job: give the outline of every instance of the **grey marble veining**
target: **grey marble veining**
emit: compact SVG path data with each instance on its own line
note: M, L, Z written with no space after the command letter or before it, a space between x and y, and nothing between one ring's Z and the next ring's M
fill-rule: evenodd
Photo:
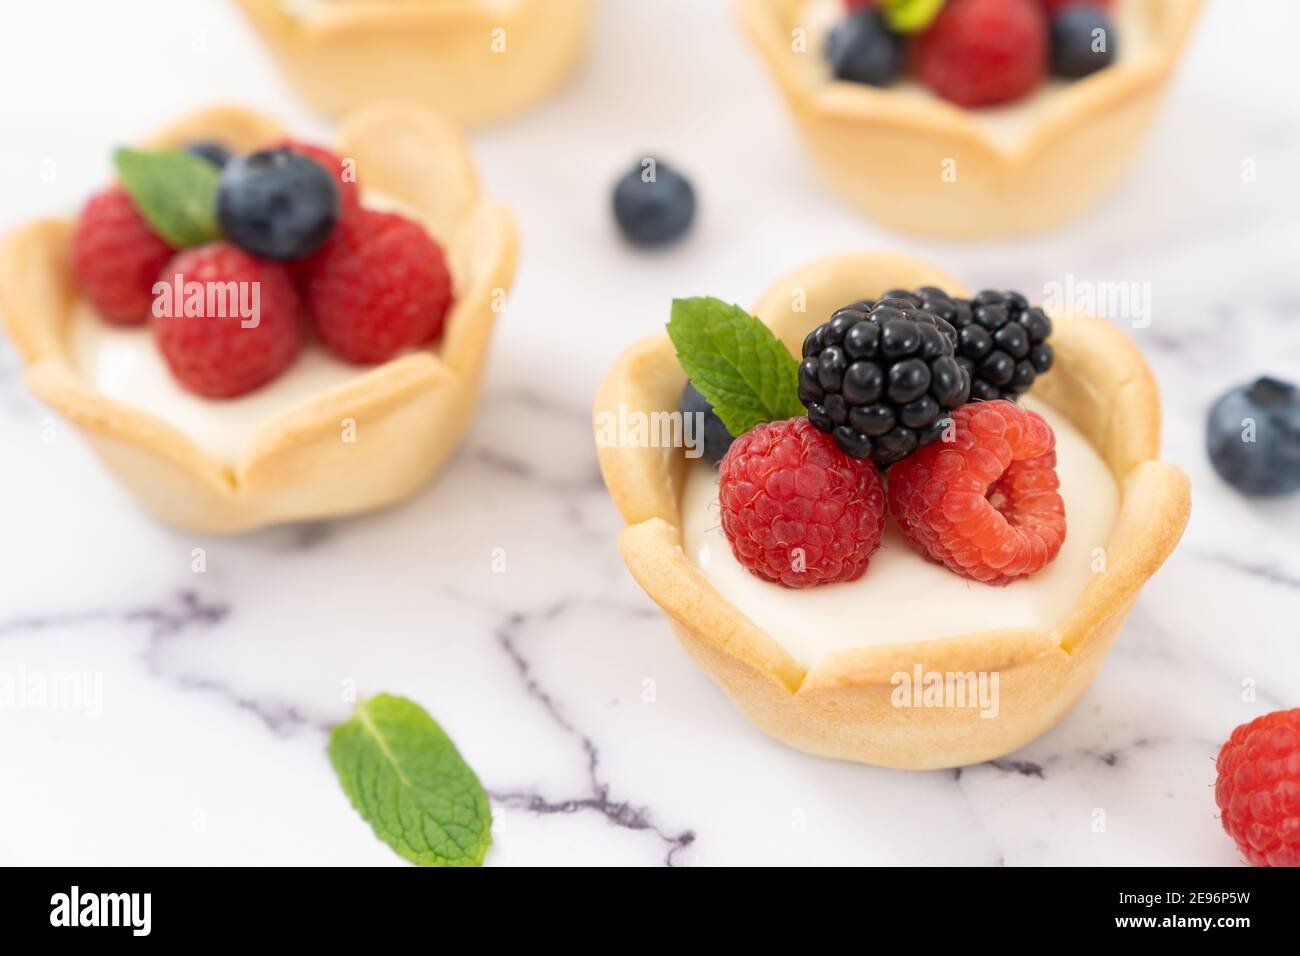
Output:
M0 859L13 862L401 864L349 807L325 755L328 728L347 716L354 695L387 691L415 698L443 724L490 791L496 819L489 864L1234 864L1238 856L1215 819L1213 756L1233 725L1272 709L1300 704L1300 501L1248 502L1220 483L1203 456L1203 416L1218 392L1264 371L1300 380L1300 190L1300 105L1293 96L1286 39L1300 24L1295 4L1260 1L1277 28L1262 32L1212 0L1141 162L1116 194L1070 228L1029 240L961 245L889 234L846 213L816 180L782 105L723 4L605 4L588 68L570 90L536 113L472 136L486 191L514 208L523 236L521 271L497 336L481 407L464 445L442 475L406 505L369 516L271 529L232 539L171 531L146 518L71 430L27 394L13 347L0 339L0 668L100 675L99 707L0 710L0 791L11 826L0 827ZM1068 274L1149 284L1154 320L1129 332L1146 352L1163 390L1166 456L1193 478L1193 518L1180 549L1146 589L1092 689L1059 726L1013 755L958 771L901 772L821 760L776 744L747 723L680 649L664 619L629 577L616 551L620 521L601 484L589 431L590 400L606 368L627 344L662 327L671 297L709 293L748 304L778 275L819 255L852 247L895 247L928 258L971 284L1037 289ZM106 74L94 97L57 79L30 91L31 109L2 109L0 226L74 208L107 174L107 149L194 105L217 99L255 102L313 135L326 135L285 90L228 3L186 4L206 44ZM610 231L603 182L650 146L695 176L703 215L684 246L647 256L621 248ZM20 26L37 37L71 14L97 39L126 30L110 4L50 3L19 7ZM131 44L166 52L171 35L160 15L132 18ZM0 65L0 91L35 67L36 48ZM61 171L52 183L35 179L45 157ZM1242 182L1242 160L1255 162L1258 180ZM202 547L207 570L192 571L191 551ZM177 80L159 89L158 68Z

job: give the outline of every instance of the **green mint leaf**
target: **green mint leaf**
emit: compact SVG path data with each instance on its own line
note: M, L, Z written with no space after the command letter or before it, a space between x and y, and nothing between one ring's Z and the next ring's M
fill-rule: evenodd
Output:
M491 842L491 816L487 796L475 775L437 723L420 706L404 698L383 694L359 702L351 719L333 728L329 748L331 761L342 785L354 807L371 825L378 837L411 862L427 866L480 866Z
M114 162L119 176L134 204L154 231L175 248L186 248L219 238L221 233L216 218L216 195L219 170L205 159L180 151L146 151L122 148L114 153Z
M710 297L673 300L671 318L667 327L682 367L696 388L709 401L729 432L737 437L761 422L784 419L807 413L798 397L798 363L786 347L764 323L741 308Z

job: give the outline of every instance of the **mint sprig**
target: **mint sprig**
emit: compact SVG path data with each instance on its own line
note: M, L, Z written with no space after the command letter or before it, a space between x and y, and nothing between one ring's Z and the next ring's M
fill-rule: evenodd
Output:
M333 728L329 748L331 762L352 804L380 838L406 859L423 866L480 866L491 842L491 814L486 794L474 773L436 722L420 706L404 698L383 694L359 702L351 719Z
M667 329L684 372L713 408L731 435L739 436L761 422L785 419L807 413L798 397L798 363L786 347L764 323L739 307L708 296L674 300Z
M216 198L219 170L207 160L179 150L149 151L121 148L114 153L114 163L118 174L133 203L154 231L176 249L198 245L219 238L221 234L216 215Z

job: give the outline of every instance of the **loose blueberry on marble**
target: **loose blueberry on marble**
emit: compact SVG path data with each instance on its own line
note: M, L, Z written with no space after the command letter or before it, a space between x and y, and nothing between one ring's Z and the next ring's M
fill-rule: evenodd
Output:
M903 47L901 38L887 28L880 13L872 8L855 12L834 28L828 36L824 49L824 53L834 76L838 79L878 86L887 86L897 78L903 67Z
M325 242L340 217L341 201L339 191L330 174L313 159L287 148L276 148L231 159L221 173L216 199L218 222L226 236L246 251L265 258L281 260L300 258L313 252Z
M1207 449L1212 464L1222 479L1247 495L1270 496L1288 494L1300 490L1300 391L1294 384L1269 377L1261 377L1251 384L1234 388L1221 396L1210 411L1207 423Z
M223 169L228 163L232 156L231 151L221 144L213 141L191 141L185 145L184 151L190 154L206 160L219 169Z
M695 192L690 182L680 172L651 157L640 161L616 182L612 199L614 217L624 236L636 246L661 246L677 240L688 230L694 219L696 208Z
M680 407L683 415L703 414L703 455L712 465L717 465L726 454L734 439L704 396L689 381L681 395ZM699 430L691 433L698 442L700 436Z
M1052 18L1050 29L1051 64L1053 73L1068 78L1082 78L1113 63L1116 53L1116 35L1111 18L1105 11L1089 6L1076 6L1065 9Z

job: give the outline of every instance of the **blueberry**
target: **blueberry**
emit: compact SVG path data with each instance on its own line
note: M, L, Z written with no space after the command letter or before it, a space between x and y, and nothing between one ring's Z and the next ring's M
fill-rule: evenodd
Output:
M636 246L663 246L678 239L689 229L695 217L696 201L693 187L683 175L659 160L649 159L640 162L622 176L615 185L612 200L614 217L625 237Z
M1251 384L1234 388L1219 398L1209 413L1206 432L1208 454L1215 469L1223 479L1247 495L1281 495L1300 491L1300 390L1293 384L1269 377L1261 377Z
M717 465L725 455L734 439L706 399L692 384L688 382L681 396L680 407L683 414L703 414L703 455L712 464ZM683 434L689 434L698 441L700 433L697 429L686 433L684 425Z
M901 73L903 62L903 46L900 38L887 29L879 12L871 8L854 12L830 32L825 45L824 54L830 65L833 75L838 79L878 86L887 86Z
M254 255L279 260L300 258L313 252L325 242L339 219L341 204L339 189L328 172L312 158L284 148L257 152L231 159L221 173L216 200L218 221L227 238Z
M1070 78L1083 77L1112 64L1117 52L1116 35L1111 18L1104 10L1086 6L1075 6L1064 9L1052 19L1050 30L1051 70L1058 75Z
M223 169L232 157L231 151L223 145L213 141L190 141L184 147L184 151L190 154L206 160L219 169Z

